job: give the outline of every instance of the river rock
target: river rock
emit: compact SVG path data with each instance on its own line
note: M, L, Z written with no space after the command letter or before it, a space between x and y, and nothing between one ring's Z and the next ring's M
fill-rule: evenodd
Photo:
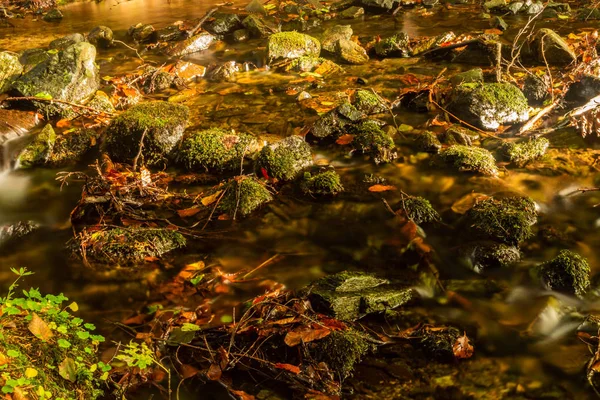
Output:
M84 42L85 40L84 36L78 33L73 33L60 38L54 40L49 44L48 48L51 50L63 50L72 45L77 43Z
M375 45L374 49L377 56L382 57L408 57L411 52L409 46L409 38L407 34L403 32L401 32L386 38L382 39L377 43Z
M263 17L255 14L251 14L246 17L242 22L242 24L252 37L261 38L265 38L274 33L279 31L276 25L270 21L266 21Z
M45 14L42 18L44 21L49 22L57 22L63 19L63 13L59 10L55 8L56 9L52 9Z
M495 158L488 150L481 148L462 145L451 145L440 152L440 157L443 161L452 166L457 170L461 172L468 172L491 176L497 176L499 172L497 167Z
M98 67L95 62L96 50L94 46L86 42L82 42L70 46L64 50L50 56L48 60L39 64L18 79L14 84L14 89L20 96L48 96L53 99L76 103L82 103L91 98L95 93L99 85ZM45 114L51 115L67 111L67 106L55 103L33 101L34 105Z
M32 129L37 126L40 121L37 113L30 111L0 109L0 146L11 140L21 137L28 133Z
M577 61L577 56L573 50L563 38L551 29L543 28L537 32L532 41L531 46L532 52L537 62L544 64L547 62L550 65L567 65Z
M98 47L103 48L107 48L112 46L114 38L114 34L110 27L104 26L97 26L90 31L87 36L87 40L91 43Z
M136 42L145 42L149 41L152 37L155 30L153 26L146 24L139 23L136 25L132 25L128 31L128 35L132 37Z
M41 48L36 48L34 49L27 49L23 51L19 54L19 61L23 67L23 73L27 73L37 65L49 59L50 55L45 49Z
M217 36L221 36L229 34L233 32L233 31L242 27L241 20L238 15L229 13L216 13L212 15L213 20L209 23L204 26L207 31Z
M364 15L364 9L365 8L354 6L342 11L339 15L340 17L346 19L354 19Z
M450 78L450 82L453 86L457 86L464 83L484 83L483 70L480 68L476 68L471 70L456 74Z
M318 57L320 54L321 46L319 41L314 37L304 34L296 32L281 32L270 35L268 42L268 60L273 61L279 59L294 59L303 56L311 56Z
M265 182L258 179L254 176L249 176L241 175L231 179L222 186L218 186L217 190L221 191L222 197L217 206L218 213L226 214L233 218L241 216L246 217L265 204L273 200L273 197L266 185Z
M337 40L336 49L336 53L340 59L344 61L345 63L358 65L361 64L365 64L370 60L365 49L357 43L351 40L343 39Z
M350 40L352 36L353 32L351 25L336 25L336 26L326 29L321 38L322 49L326 51L331 53L335 53L336 51L337 42L342 39Z
M54 130L50 124L47 124L34 138L19 155L18 158L19 163L22 168L28 168L43 165L48 162L56 141L57 137Z
M492 241L478 241L461 246L458 251L461 262L470 269L478 273L485 273L491 269L506 268L520 261L521 255L517 247Z
M529 103L533 105L541 105L544 101L549 95L550 87L550 83L546 74L540 77L533 75L528 75L526 78L524 83L523 92Z
M313 160L310 146L306 142L301 136L290 136L282 140L266 146L261 151L256 158L255 169L259 174L263 175L283 181L290 181L296 178L306 168L313 164Z
M1 94L7 91L12 87L12 83L20 76L23 71L23 68L17 56L11 53L5 52L0 52L0 94Z
M330 138L334 139L345 133L349 126L363 118L363 113L356 109L354 106L347 102L345 102L334 109L322 115L313 125L309 133L314 137L320 139Z
M139 104L124 112L112 120L106 131L105 147L111 158L120 162L132 163L140 150L140 144L144 135L143 148L138 161L139 165L144 165L164 167L171 156L173 151L182 138L190 112L187 107L166 102L158 101Z
M502 125L519 123L527 121L529 117L527 100L521 91L515 86L509 83L486 83L482 84L472 83L466 83L458 86L454 89L448 109L459 118L471 124L487 130L496 130Z
M377 164L391 162L398 157L395 151L395 143L392 137L381 129L381 124L373 120L366 120L352 126L351 132L355 134L352 144L359 151L366 155L370 156L373 161Z
M187 38L187 34L185 30L180 29L180 25L170 25L163 28L154 31L152 37L151 41L160 43L165 42L172 42L185 40Z
M30 221L21 221L17 222L0 226L0 245L3 245L7 243L21 238L27 235L36 230L40 226L36 222Z
M592 75L583 75L579 81L572 83L569 87L565 96L566 101L576 106L583 105L596 96L600 95L600 78Z
M203 32L199 34L191 37L180 42L176 42L166 49L166 54L172 57L180 57L191 54L208 49L213 42L217 39L211 34L207 32Z
M372 90L361 90L356 91L353 97L353 105L361 112L368 115L375 114L379 114L388 111L388 108L382 98Z
M77 163L96 145L98 136L94 130L82 128L62 134L57 137L49 157L47 164L52 167L64 166Z
M590 267L587 260L575 252L568 250L561 250L555 258L542 264L537 267L537 273L542 283L547 289L573 295L582 298L590 286Z
M388 11L396 8L400 5L401 1L399 0L360 0L361 4L365 6Z

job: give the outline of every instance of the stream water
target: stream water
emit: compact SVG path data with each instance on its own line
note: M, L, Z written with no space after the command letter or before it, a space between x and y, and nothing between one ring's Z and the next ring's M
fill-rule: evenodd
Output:
M236 224L223 235L197 244L171 262L171 273L189 262L206 259L228 272L255 267L277 253L283 257L260 271L260 279L279 282L295 290L328 273L351 269L399 273L393 246L397 230L379 196L342 196L326 202L298 197L295 193L283 191L259 216ZM444 217L455 201L472 192L489 194L512 192L530 196L540 209L539 227L553 227L570 239L571 247L589 259L593 274L598 273L600 241L597 194L571 195L575 188L597 186L596 158L583 159L557 148L551 149L548 161L535 167L512 169L499 178L475 177L432 166L426 156L416 154L408 147L400 146L398 162L375 167L370 161L340 152L314 148L316 160L335 166L348 188L359 183L373 173L406 192L427 198ZM27 282L49 293L62 292L79 303L82 315L99 323L109 337L116 329L108 321L118 321L136 312L148 289L143 282L99 278L70 257L64 245L72 234L68 216L81 196L81 185L76 182L62 188L54 178L59 170L45 169L22 170L13 168L4 155L0 180L0 226L18 221L36 221L42 228L0 252L0 282L6 286L14 279L8 267L26 267L36 273ZM472 303L469 310L431 300L424 303L425 310L443 321L478 325L478 358L500 360L513 373L544 383L554 382L568 388L576 399L592 397L580 370L574 371L589 354L572 336L576 325L560 325L548 305L549 294L529 283L528 268L553 257L558 246L538 242L525 246L523 261L513 269L499 272L492 278L502 287L510 287L500 295L484 296L479 291L463 294ZM278 89L297 85L298 75L262 71L239 73L236 83L202 83L203 93L185 102L191 109L192 125L229 127L269 138L288 135L316 118L314 112L299 108L295 98ZM198 18L220 1L164 0L111 1L76 3L63 7L64 21L53 25L30 17L10 21L15 27L0 27L0 50L18 51L47 45L53 39L76 32L84 33L101 24L113 28L118 39L125 41L128 27L141 21L159 28L177 21ZM429 15L408 11L400 17L375 16L349 21L357 35L384 35L399 29L413 37L437 35L452 29L456 34L486 30L489 24L474 7L458 6ZM345 73L328 78L324 86L310 89L311 96L328 96L352 87L350 77L362 77L388 100L397 97L402 75L436 76L446 67L449 74L469 67L411 59L373 60L365 66L345 66ZM438 253L437 267L443 279L478 281L481 277L454 262L448 255L463 233L443 228L427 231L427 241ZM186 60L203 65L226 60L262 62L255 50L266 45L264 41L255 40L193 55ZM115 76L133 71L141 62L124 46L99 52L100 76ZM234 302L260 293L257 289L247 290L242 286L232 294L215 299L213 306L222 314L229 313ZM419 127L431 116L401 111L396 117L398 122ZM523 17L507 17L511 29L503 35L509 41L527 20ZM544 23L565 34L586 27L557 21ZM393 390L385 386L370 398L394 398ZM564 302L594 311L595 303L581 305L578 299L562 298ZM384 195L391 205L401 197L398 192ZM10 155L19 144L10 142L3 149ZM69 170L86 169L86 162ZM237 0L231 7L247 3ZM339 22L331 21L320 29Z

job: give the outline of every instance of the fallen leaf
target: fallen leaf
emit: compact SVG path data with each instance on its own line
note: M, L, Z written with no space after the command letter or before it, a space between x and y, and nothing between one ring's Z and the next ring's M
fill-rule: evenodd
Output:
M372 192L376 192L393 191L397 189L395 186L389 185L385 185L377 184L368 188L369 191Z
M307 343L324 338L330 334L332 330L325 328L319 328L315 329L307 328L303 328L293 331L289 331L284 339L284 341L288 346L293 347L298 345L302 343Z
M299 374L300 373L300 369L298 366L290 365L292 364L279 363L275 363L275 368L282 369L295 374Z
M350 134L346 134L341 136L336 140L336 144L342 145L346 145L352 143L354 139L354 135Z
M74 360L68 357L67 357L58 365L59 375L65 379L71 382L76 382L76 375L77 369Z
M197 207L193 207L189 208L176 211L181 218L189 217L194 215L200 212L201 209Z
M221 190L217 191L213 194L209 196L205 197L201 199L201 203L205 206L208 206L216 202L223 191L224 190Z
M69 119L62 119L58 121L57 121L55 126L58 128L65 128L69 126L70 126L71 122Z
M466 332L462 336L457 339L453 346L453 350L454 356L458 359L466 359L472 357L474 352L474 348L469 342Z
M499 29L495 29L495 28L493 29L488 29L484 30L484 33L487 34L498 35L502 35L503 33L503 31Z
M471 193L464 196L455 202L451 207L452 211L458 214L465 214L469 210L476 204L479 202L489 198L490 197L486 195L481 193Z
M46 341L53 337L53 333L47 324L35 313L32 313L32 319L28 326L29 331L34 334L37 338L43 340L41 341Z
M192 377L198 374L199 370L196 368L190 365L186 364L182 364L180 367L180 374L183 379L187 379Z
M230 388L230 392L235 395L241 400L255 400L255 396L249 394L243 391L239 390L231 390Z
M207 372L207 377L211 380L216 381L220 379L222 374L222 371L220 367L217 363L212 363L209 368Z

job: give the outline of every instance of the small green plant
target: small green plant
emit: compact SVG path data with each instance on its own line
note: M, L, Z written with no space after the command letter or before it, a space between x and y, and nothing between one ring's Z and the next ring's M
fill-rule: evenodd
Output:
M130 343L124 346L114 358L125 363L128 368L138 368L143 373L150 367L157 366L165 372L167 376L169 397L172 392L171 387L171 375L170 371L156 356L155 352L145 343L138 343L131 341Z

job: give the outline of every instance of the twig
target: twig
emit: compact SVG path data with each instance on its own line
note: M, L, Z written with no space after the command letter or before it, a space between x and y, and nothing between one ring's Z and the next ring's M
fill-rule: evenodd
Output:
M91 107L62 100L54 99L39 98L34 96L26 96L22 97L10 97L4 100L9 101L36 101L62 104L77 108L83 109L97 114L103 114L109 116L115 115L115 113L112 113L95 109Z
M460 123L465 125L474 130L488 136L494 137L496 138L497 136L489 132L487 132L468 123L462 120L441 106L441 105L431 98L430 97L430 101L436 106Z
M139 148L138 152L135 157L133 161L133 172L136 172L137 168L137 164L138 160L142 153L143 147L143 143L147 132L147 128L146 128L143 133L140 140Z
M135 52L137 56L142 62L146 62L140 54L136 48L130 46L124 42L119 40L113 39L113 42L118 43Z
M191 37L197 34L197 33L202 27L202 26L211 15L218 10L218 7L210 10L206 13L204 17L202 17L196 26L187 32L188 37Z
M258 266L253 269L244 275L243 276L242 278L245 279L253 273L271 263L280 256L279 255L278 253L277 253L262 263Z
M549 113L558 105L558 101L554 101L553 103L547 106L539 112L524 125L521 127L517 134L517 135L521 135L532 129L535 124L543 117Z

